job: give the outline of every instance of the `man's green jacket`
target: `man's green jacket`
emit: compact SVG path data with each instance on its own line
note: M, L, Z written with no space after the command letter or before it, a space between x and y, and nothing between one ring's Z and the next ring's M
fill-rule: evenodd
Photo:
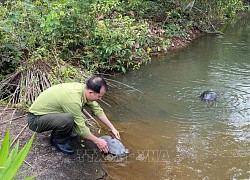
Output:
M64 83L62 84L56 85L49 88L40 94L29 109L29 111L35 115L42 115L56 113L70 113L74 118L74 131L81 136L86 137L90 134L90 129L86 126L85 121L87 121L83 118L82 109L84 105L88 105L97 117L104 114L103 110L96 101L90 102L86 99L84 88L83 84L79 83Z

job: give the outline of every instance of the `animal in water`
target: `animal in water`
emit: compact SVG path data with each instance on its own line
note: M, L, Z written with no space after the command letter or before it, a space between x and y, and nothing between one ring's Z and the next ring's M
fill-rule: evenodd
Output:
M126 150L124 146L118 139L114 138L111 138L113 137L106 135L104 136L99 137L103 139L107 142L107 143L109 151L109 153L113 155L118 157L122 157L126 156L129 152L127 148Z
M200 100L209 102L214 101L215 101L217 97L216 98L216 94L212 89L210 90L205 91L199 96L200 98Z

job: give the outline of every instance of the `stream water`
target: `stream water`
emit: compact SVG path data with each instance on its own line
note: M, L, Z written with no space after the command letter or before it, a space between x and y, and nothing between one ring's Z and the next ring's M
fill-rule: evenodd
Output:
M114 79L141 90L143 94L129 88L116 93L121 104L112 104L112 108L105 107L107 114L114 122L117 127L122 130L121 135L123 144L131 150L129 156L121 162L106 162L110 179L250 179L250 23L249 16L224 29L225 36L210 35L200 38L187 47L170 53L163 57L153 58L151 63L143 67L139 70L115 77ZM217 95L217 101L213 103L201 102L198 97L203 91L213 89Z

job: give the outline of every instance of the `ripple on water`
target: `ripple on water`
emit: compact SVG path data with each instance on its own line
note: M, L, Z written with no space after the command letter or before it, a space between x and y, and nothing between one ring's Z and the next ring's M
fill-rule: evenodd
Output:
M125 144L132 149L132 154L135 155L138 149L142 150L157 149L165 149L168 153L168 161L158 163L140 162L136 160L136 156L130 156L125 164L126 169L116 168L114 170L117 178L133 179L143 179L147 178L162 179L166 178L207 179L233 179L249 179L250 135L250 72L249 53L248 32L246 36L239 37L232 35L226 36L222 39L210 37L201 38L201 40L182 51L175 52L168 58L159 62L155 61L147 67L143 67L142 71L133 72L131 78L127 75L125 82L135 86L139 89L145 91L144 95L139 97L131 91L122 96L129 107L126 112L121 115L124 120L119 123L131 122L131 125L124 125L125 131L121 136L126 137ZM203 91L213 89L217 95L217 100L213 103L208 103L200 101L198 97Z

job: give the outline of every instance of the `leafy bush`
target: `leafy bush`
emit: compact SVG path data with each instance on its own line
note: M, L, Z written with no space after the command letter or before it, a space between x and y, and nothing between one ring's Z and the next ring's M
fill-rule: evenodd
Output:
M130 47L135 52L128 52L129 48L131 42L140 40L142 36L140 33L145 32L145 24L141 24L137 25L132 19L127 17L123 19L122 17L116 18L105 19L104 25L101 25L101 21L97 18L113 12L113 11L121 3L117 0L103 1L79 1L75 0L69 1L64 0L56 1L43 0L29 1L22 1L7 1L7 3L1 5L0 20L0 35L1 69L0 74L7 74L14 71L21 62L33 62L39 60L43 60L52 61L46 54L48 50L52 54L57 58L61 58L68 61L81 61L85 67L89 68L96 67L100 68L102 66L111 69L123 70L134 63L131 63L131 59L139 57L147 60L149 56L144 53L142 48L136 49ZM110 63L111 59L116 59L121 56L117 62ZM105 42L107 46L112 46L111 49L105 50ZM118 53L119 49L126 49L122 52ZM100 36L107 35L104 37Z
M0 148L0 179L6 180L10 180L14 178L15 177L25 158L28 153L32 143L34 139L34 134L28 142L22 149L19 153L18 151L19 147L19 142L17 142L14 148L10 151L10 133L8 129L5 136L5 137ZM29 179L32 179L34 177L29 177Z
M170 0L141 0L136 3L132 0L127 0L126 12L133 10L138 18L150 19L155 22L159 22L166 31L166 36L171 37L178 36L187 33L190 29L194 28L199 29L210 29L211 23L225 20L227 18L233 18L239 10L243 10L243 0L227 0L229 1L221 0L204 0L178 0L174 1Z
M187 34L193 28L199 29L209 25L208 21L216 19L222 19L226 17L233 17L237 11L242 9L243 5L241 0L218 1L214 0L210 1L192 0L177 1L163 0L100 0L86 0L82 1L78 0L16 0L18 1L5 0L0 2L0 75L5 75L15 71L18 66L28 62L43 61L51 62L58 58L69 62L72 64L80 64L89 69L106 69L124 71L129 67L137 68L141 63L145 63L150 59L148 54L149 49L156 50L161 46L167 46L168 42L173 37ZM153 35L147 32L155 26L162 28L165 32Z
M148 53L144 50L144 46L146 39L146 37L148 26L146 23L135 24L135 20L127 16L117 15L115 18L109 19L100 20L94 31L93 30L87 40L86 46L82 49L84 49L82 56L83 57L82 62L90 67L93 65L97 68L115 70L121 71L125 72L128 67L133 67L138 66L142 63L146 63L149 59Z

